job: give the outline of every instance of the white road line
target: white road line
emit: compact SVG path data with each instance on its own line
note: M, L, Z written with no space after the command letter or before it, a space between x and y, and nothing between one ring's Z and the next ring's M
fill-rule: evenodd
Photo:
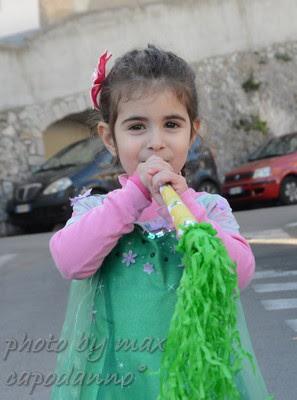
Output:
M13 254L7 254L0 256L0 268L4 266L5 264L11 260L16 257L17 254L11 253Z
M291 236L286 232L282 229L272 229L268 230L258 231L250 232L246 232L242 233L243 236L248 239L263 238L290 238Z
M286 324L296 332L297 332L297 319L294 319L290 320L286 320Z
M274 292L284 291L295 290L297 289L297 282L286 282L284 283L275 283L259 284L253 285L254 290L259 293Z
M286 270L282 271L270 270L266 270L264 271L260 271L255 273L253 280L256 279L274 278L278 277L282 277L297 276L297 270Z
M297 238L291 238L293 237L289 238L257 238L247 239L250 244L268 244L273 245L271 244L280 245L297 245Z
M285 299L287 298L283 299L263 300L261 302L263 306L264 306L266 310L275 310L288 309L292 309L297 308L297 298L291 298Z
M293 227L297 227L297 222L292 223L286 224L286 227L290 227L288 228Z

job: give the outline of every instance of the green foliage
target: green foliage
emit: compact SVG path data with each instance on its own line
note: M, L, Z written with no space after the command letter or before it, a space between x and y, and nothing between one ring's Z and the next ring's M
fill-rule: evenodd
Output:
M252 72L247 80L242 84L242 88L243 88L245 92L250 92L259 90L260 86L261 86L261 82L255 80L253 72Z
M266 121L259 119L261 118L257 115L252 115L242 118L238 119L240 120L234 122L233 125L234 128L239 130L243 130L246 132L254 131L258 131L262 133L263 135L267 135L268 131L268 126Z
M276 59L281 61L286 62L292 61L292 57L288 54L287 53L283 53L277 52L274 56Z
M258 62L259 64L264 65L268 63L268 59L264 57L261 57Z

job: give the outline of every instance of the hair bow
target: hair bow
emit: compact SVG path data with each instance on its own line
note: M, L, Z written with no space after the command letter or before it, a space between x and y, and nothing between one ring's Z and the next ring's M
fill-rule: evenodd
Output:
M102 86L102 84L105 78L106 66L107 61L111 58L112 54L110 52L109 54L107 50L105 52L100 55L97 67L94 72L92 77L93 79L91 90L91 98L93 105L94 109L99 109L99 105L98 96Z

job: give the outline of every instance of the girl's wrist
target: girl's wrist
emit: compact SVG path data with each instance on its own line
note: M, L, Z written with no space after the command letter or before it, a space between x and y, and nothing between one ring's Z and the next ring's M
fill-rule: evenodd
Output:
M144 195L145 196L147 200L151 201L152 200L150 191L148 189L142 182L140 178L138 173L136 172L134 172L133 175L129 176L129 178L128 179L132 181Z

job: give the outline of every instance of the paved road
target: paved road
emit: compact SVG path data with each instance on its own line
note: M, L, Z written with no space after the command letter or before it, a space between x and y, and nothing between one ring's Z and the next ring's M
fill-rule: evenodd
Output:
M256 354L269 390L274 394L276 399L283 400L296 400L297 385L296 381L297 353L297 297L296 293L297 283L297 206L284 206L236 212L235 215L245 236L250 239L257 263L255 276L250 286L243 292L241 297Z
M266 208L262 208L246 211L234 212L243 233L248 233L248 237L255 237L256 235L283 236L284 232L297 237L297 205L292 206L272 207Z
M49 345L51 340L58 339L65 312L69 283L61 278L52 261L48 249L48 243L51 233L46 233L0 239L0 308L1 312L0 329L0 400L47 400L49 396L49 389L43 385L37 386L30 395L34 378L29 379L31 372L40 373L44 379L54 370L56 353L47 351L43 345ZM297 278L297 245L254 244L253 248L257 259L257 273L252 283L242 294L242 301L256 354L269 390L280 400L296 400L297 342L297 299L296 292ZM297 207L296 206L237 212L236 216L244 233L249 237L266 238L288 238L287 225L297 220ZM23 371L27 374L20 380ZM12 350L7 354L8 345ZM290 235L294 234L291 228Z
M297 359L297 297L296 293L297 281L297 246L253 245L253 248L257 263L257 272L251 284L242 294L241 298L254 347L265 380L270 391L275 394L275 398L279 400L296 400L297 385L296 381Z
M22 372L39 372L45 375L53 371L55 362L55 353L44 350L34 352L34 346L40 338L49 341L49 334L53 334L57 339L62 325L65 311L69 282L62 279L54 266L49 253L48 246L49 234L38 234L0 239L0 308L1 312L0 327L0 353L1 357L0 372L1 381L0 390L0 400L48 400L49 389L42 386L33 391L33 395L29 394L31 385L23 384L19 386L15 383L11 387L5 384L7 379L11 372L16 371L19 377ZM10 352L6 360L3 359L8 346L18 349ZM26 332L33 347L30 348L30 341L26 345L25 336Z

